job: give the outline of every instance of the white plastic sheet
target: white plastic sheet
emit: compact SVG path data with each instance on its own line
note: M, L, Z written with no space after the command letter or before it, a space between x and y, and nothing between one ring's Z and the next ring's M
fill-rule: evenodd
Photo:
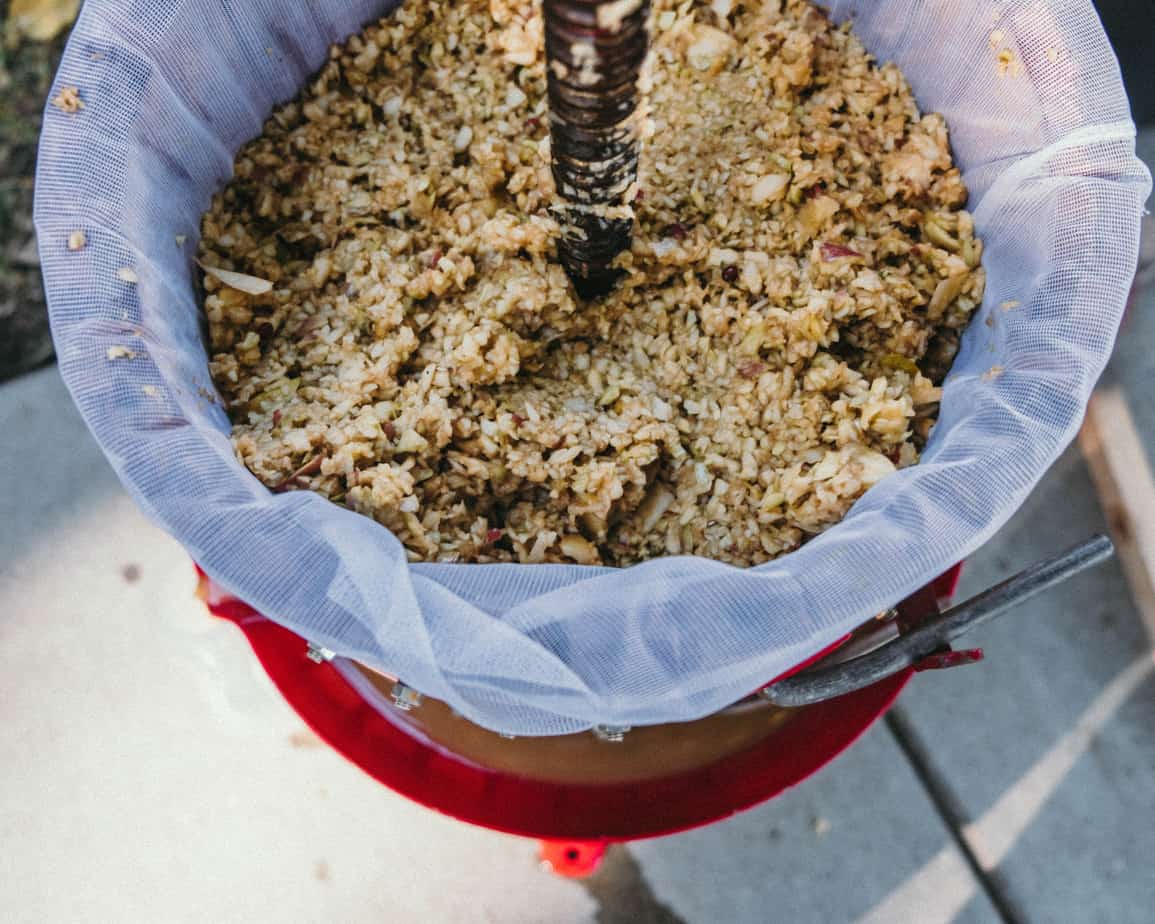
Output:
M200 216L230 172L234 155L276 104L293 96L335 43L390 7L370 0L87 0L55 83L78 86L86 108L74 115L47 109L38 176L36 221L61 371L86 420L132 495L218 582L272 618L315 642L401 678L483 725L516 734L558 734L600 723L639 724L691 719L724 707L928 581L983 543L1010 515L1072 437L1113 343L1135 266L1139 218L1151 179L1134 155L1133 129L1115 58L1089 0L838 0L831 11L837 20L852 16L868 50L903 67L924 110L945 113L986 251L988 292L946 385L941 417L922 462L873 488L843 522L791 555L749 571L689 557L657 560L625 570L548 566L407 564L401 545L381 526L306 492L272 495L233 458L226 415L212 403L192 262ZM1001 74L991 44L994 31L1022 66ZM85 250L68 252L67 236L78 228L87 234ZM107 350L125 344L136 356L110 362ZM134 268L138 284L117 277L120 267Z

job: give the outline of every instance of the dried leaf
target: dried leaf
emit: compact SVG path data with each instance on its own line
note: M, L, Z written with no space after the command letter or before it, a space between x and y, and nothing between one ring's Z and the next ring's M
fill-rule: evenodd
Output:
M231 288L253 295L260 295L269 292L274 285L271 281L245 274L207 265L197 260L203 271Z
M880 363L883 367L890 370L907 372L909 374L914 375L918 373L919 369L916 363L910 358L904 355L896 353L890 353L885 355L881 358Z
M23 39L29 39L35 41L49 41L54 38L74 21L79 10L80 0L12 0L6 24L6 32L9 43L14 44Z

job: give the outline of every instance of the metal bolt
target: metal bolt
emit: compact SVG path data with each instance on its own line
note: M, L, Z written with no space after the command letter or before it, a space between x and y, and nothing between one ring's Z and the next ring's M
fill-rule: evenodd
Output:
M597 725L593 727L593 734L601 741L616 743L620 743L631 729L631 726Z
M391 695L394 705L399 709L407 712L421 704L423 698L421 693L398 680L394 685L391 691Z

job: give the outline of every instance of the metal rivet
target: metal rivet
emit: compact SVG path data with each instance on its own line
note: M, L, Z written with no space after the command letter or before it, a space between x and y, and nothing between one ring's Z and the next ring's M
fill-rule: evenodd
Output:
M335 656L335 652L317 644L310 642L307 645L306 656L309 660L317 664L321 664L332 660Z
M593 732L598 739L603 741L617 743L622 741L627 733L631 730L631 726L597 725L593 727Z
M391 696L395 707L403 711L408 711L420 705L422 701L422 694L398 680L394 685L391 691Z

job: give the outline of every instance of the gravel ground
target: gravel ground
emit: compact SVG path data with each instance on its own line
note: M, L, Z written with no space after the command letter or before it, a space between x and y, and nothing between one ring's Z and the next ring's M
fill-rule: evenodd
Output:
M0 42L0 381L29 370L52 358L53 352L41 285L40 268L32 222L34 170L43 104L67 36L66 32L50 42L25 41L14 49ZM8 3L0 3L0 21Z

